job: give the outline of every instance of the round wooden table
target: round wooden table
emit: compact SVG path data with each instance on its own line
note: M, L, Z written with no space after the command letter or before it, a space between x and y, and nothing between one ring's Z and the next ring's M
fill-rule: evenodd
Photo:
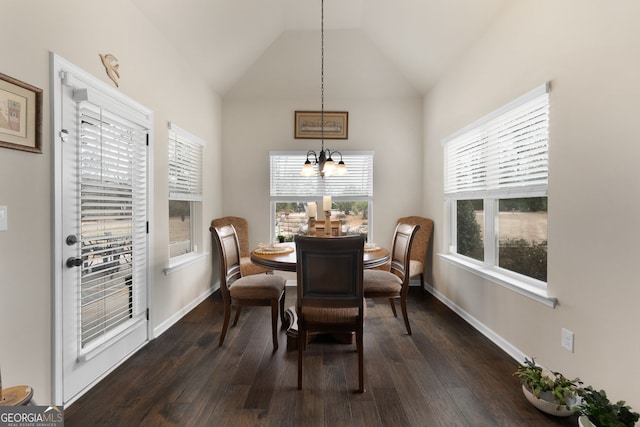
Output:
M282 251L271 253L264 252L257 248L251 251L251 261L256 264L274 270L296 272L296 260L295 243L291 242L286 243L274 244L276 249L282 248ZM365 270L385 265L390 260L390 255L387 249L377 246L375 250L365 249L363 260Z
M274 244L273 252L271 253L259 248L252 250L251 255L251 261L256 264L274 270L295 272L297 261L295 249L295 243L291 242ZM285 311L284 316L286 323L282 326L287 328L287 351L293 351L297 349L298 336L297 321L297 316L295 306L291 306ZM369 269L382 266L389 262L390 258L390 254L388 250L384 248L376 246L375 248L369 249L365 248L363 259L364 268ZM352 343L352 334L342 336L334 336L339 341L345 343Z

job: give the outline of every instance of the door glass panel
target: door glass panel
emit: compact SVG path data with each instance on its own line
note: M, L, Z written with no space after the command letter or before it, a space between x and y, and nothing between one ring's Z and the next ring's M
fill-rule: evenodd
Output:
M100 108L84 103L79 107L80 121L80 220L82 268L80 278L80 345L83 349L90 343L132 318L134 314L133 270L136 191L136 171L139 167L136 151L140 143L136 128L127 123L108 118Z

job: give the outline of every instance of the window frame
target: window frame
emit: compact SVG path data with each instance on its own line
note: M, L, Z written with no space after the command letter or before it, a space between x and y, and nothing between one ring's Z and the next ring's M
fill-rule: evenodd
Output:
M476 132L484 126L491 126L493 122L528 102L544 95L547 100L545 108L548 112L550 86L547 82L492 113L465 127L442 141L444 149L444 179L446 231L445 253L438 254L442 259L477 275L551 307L556 307L557 299L547 294L547 283L498 266L498 227L499 201L514 198L548 197L546 169L544 179L536 179L528 184L525 179L521 182L507 186L491 186L500 180L493 179L491 169L483 176L462 176L460 187L447 173L450 167L448 153L451 148L448 144L471 133ZM458 200L483 200L484 218L483 228L484 260L480 261L470 257L457 253L457 204ZM495 149L496 142L489 138L486 149L490 152ZM548 124L549 120L547 115L546 122L547 141L546 154L548 159ZM495 167L492 160L483 160L487 168Z
M325 182L341 179L337 176L329 176L321 177L320 174L310 177L299 177L308 182L315 179L315 190L305 195L297 195L294 190L290 195L273 190L276 184L272 168L274 156L291 156L301 159L293 164L299 165L294 179L298 179L298 175L304 163L307 153L306 151L270 151L270 224L275 225L277 220L275 213L276 203L301 203L316 202L318 207L322 206L322 195L332 195L332 203L349 202L357 202L364 201L368 203L367 209L368 241L373 241L373 169L374 151L341 151L342 157L348 169L350 156L368 157L364 165L367 177L362 177L366 184L362 194L340 195L336 193L335 187L325 193ZM276 242L275 226L274 226L270 226L270 242Z
M180 185L172 185L172 175L176 181L176 175L185 174L184 171L173 172L177 165L172 163L172 158L168 159L168 189L167 208L171 201L189 201L190 213L190 247L189 252L171 257L171 243L169 243L168 265L162 270L166 275L176 270L206 257L203 251L202 225L203 173L204 152L206 145L205 141L171 122L168 122L168 157L171 153L171 144L183 143L188 150L197 150L198 158L195 162L189 163L188 167L199 175L194 179Z

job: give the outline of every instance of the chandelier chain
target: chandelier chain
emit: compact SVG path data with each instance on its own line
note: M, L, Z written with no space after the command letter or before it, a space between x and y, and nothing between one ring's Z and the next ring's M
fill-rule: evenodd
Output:
M321 141L322 149L324 152L324 0L321 0Z
M348 174L345 163L342 159L342 153L338 151L332 151L324 148L325 115L324 100L324 8L324 0L321 0L321 92L321 116L320 133L322 145L321 150L317 153L313 150L308 151L306 157L301 173L302 176L316 176L313 164L317 165L321 177L336 175L344 175ZM339 162L336 164L333 159L337 155L341 156ZM313 163L309 158L313 157Z

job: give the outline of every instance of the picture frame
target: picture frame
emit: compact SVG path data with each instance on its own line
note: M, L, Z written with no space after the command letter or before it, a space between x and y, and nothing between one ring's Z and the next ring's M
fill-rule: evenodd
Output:
M0 147L8 148L36 153L42 153L42 111L43 93L42 89L36 87L1 73L0 74Z
M348 112L342 111L325 111L324 113L320 111L295 111L295 126L294 139L348 139ZM324 115L324 137L321 124Z

